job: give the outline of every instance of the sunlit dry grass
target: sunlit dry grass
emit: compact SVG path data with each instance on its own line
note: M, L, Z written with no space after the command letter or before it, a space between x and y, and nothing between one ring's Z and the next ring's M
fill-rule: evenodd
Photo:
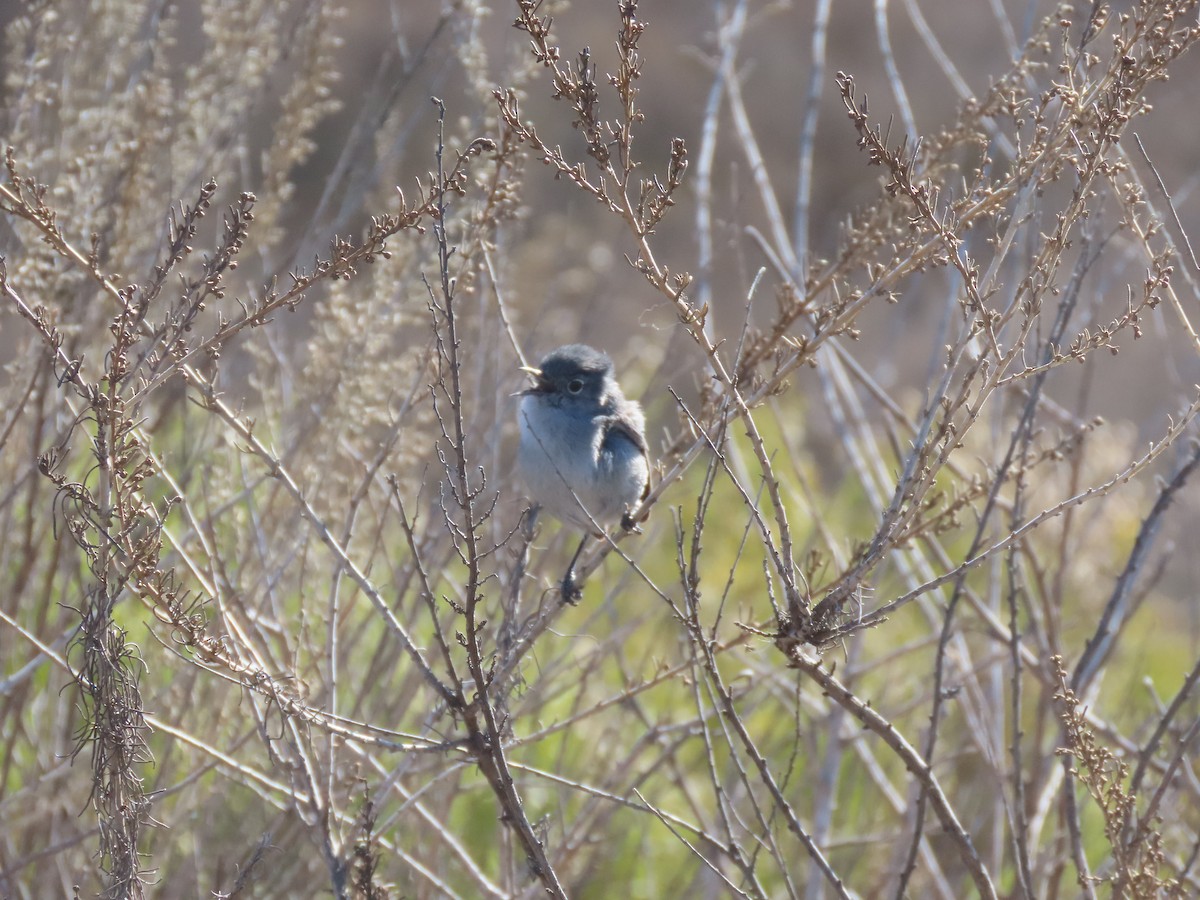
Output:
M1192 896L1198 885L1196 530L1200 356L1194 145L1196 2L980 4L976 22L957 3L845 4L477 2L337 5L316 1L175 4L27 4L5 14L5 178L0 185L0 523L0 893L5 896L718 897ZM556 588L574 537L549 522L531 530L512 468L518 364L575 339L603 345L649 413L655 476L635 532L593 542L580 563L584 601L565 605Z

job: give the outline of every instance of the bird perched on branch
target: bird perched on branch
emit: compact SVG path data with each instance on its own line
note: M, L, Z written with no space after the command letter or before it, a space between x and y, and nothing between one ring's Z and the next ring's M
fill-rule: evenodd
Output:
M589 537L603 535L605 529L618 522L629 531L634 527L632 512L649 491L649 466L641 405L625 397L615 378L612 361L605 353L583 344L569 344L553 351L536 367L520 367L534 378L534 386L522 391L518 414L520 435L517 465L536 509L544 509L564 523L582 529L585 533L562 581L563 598L574 603L580 596L573 569Z

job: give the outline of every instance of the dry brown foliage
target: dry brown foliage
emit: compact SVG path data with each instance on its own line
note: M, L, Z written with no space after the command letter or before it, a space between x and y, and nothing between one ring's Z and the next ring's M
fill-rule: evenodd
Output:
M0 193L0 895L449 897L1191 896L1200 891L1197 558L1200 380L1195 133L1197 2L874 4L748 2L396 2L13 3L3 14L6 172ZM576 570L588 588L577 608L555 590L573 535L529 524L511 466L519 363L575 339L604 345L649 413L656 472L638 530L594 542Z

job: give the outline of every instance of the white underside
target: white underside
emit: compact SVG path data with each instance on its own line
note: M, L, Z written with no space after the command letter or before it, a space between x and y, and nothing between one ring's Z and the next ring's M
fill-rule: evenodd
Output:
M640 500L648 478L648 463L640 449L623 434L614 435L604 447L603 418L574 415L567 409L544 401L535 394L522 397L519 413L520 435L518 466L532 500L558 519L589 531L612 526Z

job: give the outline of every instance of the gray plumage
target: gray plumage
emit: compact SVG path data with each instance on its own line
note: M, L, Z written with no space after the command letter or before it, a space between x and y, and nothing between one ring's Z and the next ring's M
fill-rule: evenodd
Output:
M534 386L522 392L518 414L520 435L517 465L532 500L559 520L594 534L619 522L647 494L649 470L644 433L644 416L639 403L625 398L615 379L609 356L584 344L570 344L552 351L536 369L525 369L535 378Z

